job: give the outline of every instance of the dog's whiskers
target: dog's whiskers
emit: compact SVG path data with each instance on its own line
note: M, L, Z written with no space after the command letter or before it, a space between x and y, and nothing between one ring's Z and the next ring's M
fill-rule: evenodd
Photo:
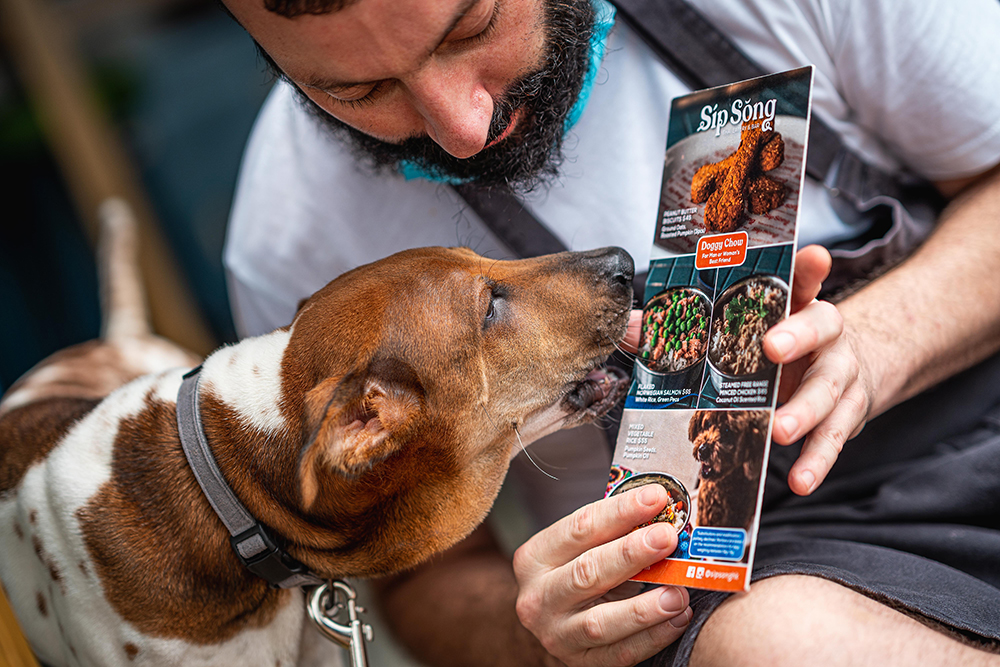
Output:
M603 333L604 338L619 352L628 359L634 360L637 358L637 354L626 349L621 345L621 341L617 341L610 337L607 333Z
M514 424L513 429L523 453L534 466L543 474L555 481L559 481L559 478L543 470L531 456L524 445L516 424Z
M512 423L512 427L522 451L531 463L543 474L554 480L559 481L558 478L543 470L527 451L519 432L516 423ZM485 415L495 430L502 433L496 422L492 417L484 404L480 403L480 405Z
M540 455L538 451L535 451L534 457L536 461L548 468L559 471L565 471L569 469L567 466L559 466L547 461Z

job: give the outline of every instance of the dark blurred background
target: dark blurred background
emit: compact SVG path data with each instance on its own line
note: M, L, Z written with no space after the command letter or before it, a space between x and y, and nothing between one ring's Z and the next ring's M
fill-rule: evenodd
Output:
M3 28L0 32L0 269L0 392L37 361L58 349L98 336L100 322L95 266L85 218L52 133L51 113L32 86L30 64L40 56L20 39L27 33L11 10L43 11L41 44L49 46L58 38L80 73L81 86L119 144L165 238L164 248L173 255L197 317L201 318L212 345L235 340L221 262L226 221L243 148L256 114L272 83L248 36L211 0L1 0Z

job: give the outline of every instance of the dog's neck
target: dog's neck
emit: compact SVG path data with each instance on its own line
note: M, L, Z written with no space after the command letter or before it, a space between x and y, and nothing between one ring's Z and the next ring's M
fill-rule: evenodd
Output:
M209 356L202 365L202 393L217 397L233 410L240 421L240 427L247 427L264 438L270 438L287 432L290 426L288 416L282 411L282 361L291 336L291 329L280 329L271 333L253 338L246 339L235 345L223 347Z
M304 516L299 490L298 460L303 446L303 428L301 412L290 405L283 387L283 362L291 336L291 329L283 329L222 348L211 355L202 364L198 400L202 427L211 451L227 482L251 514L286 547L296 550L295 534L304 529L314 541L319 535L325 549L337 549L340 541L335 531L330 535L324 526L315 525Z
M464 535L449 533L450 526L476 525L488 509L488 499L476 507L454 493L455 479L469 464L458 464L451 449L410 436L392 457L365 471L348 475L331 466L319 465L315 474L318 493L312 503L303 499L303 461L313 434L302 386L295 386L305 371L298 367L291 330L281 330L218 350L203 363L199 401L203 427L218 465L229 483L249 511L274 535L288 553L322 577L379 575L423 559L428 554L443 549ZM448 442L447 423L412 430ZM484 475L501 477L506 469L506 462L483 462ZM415 526L445 526L443 533L414 530ZM393 535L392 541L371 539L371 535ZM433 512L435 516L420 516L420 512Z

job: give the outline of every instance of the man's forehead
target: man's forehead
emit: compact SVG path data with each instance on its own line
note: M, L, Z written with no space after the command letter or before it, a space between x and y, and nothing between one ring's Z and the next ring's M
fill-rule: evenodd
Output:
M224 0L227 6L236 18L293 80L314 85L356 83L382 78L385 71L410 69L430 55L462 17L485 0L358 0L337 11L321 14L304 14L291 18L269 11L260 0Z

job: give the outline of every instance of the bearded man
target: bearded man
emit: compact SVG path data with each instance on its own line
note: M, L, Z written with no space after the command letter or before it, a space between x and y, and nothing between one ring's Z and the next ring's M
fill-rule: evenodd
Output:
M792 316L769 331L764 347L771 360L787 363L773 433L773 450L752 591L736 597L663 586L640 591L622 582L675 550L676 534L662 523L631 531L660 512L667 498L653 487L598 502L610 457L597 431L572 433L570 463L555 482L523 473L515 480L533 503L538 532L510 558L485 526L441 557L383 586L384 612L402 640L427 665L510 664L627 665L651 658L657 664L997 664L1000 638L1000 357L1000 175L1000 67L995 55L1000 3L984 0L690 0L715 26L767 71L815 64L814 112L866 161L891 172L919 174L952 201L929 239L910 257L836 304L814 301L831 262L822 246L806 246L797 257ZM448 185L470 184L516 190L533 215L569 248L623 245L641 266L647 265L658 201L670 99L691 90L603 0L223 0L281 78L258 119L245 156L227 242L226 259L236 320L243 334L256 334L289 323L298 301L343 271L410 246L463 244L494 258L511 253ZM872 222L843 215L824 182L806 180L798 242L843 247L871 239Z

